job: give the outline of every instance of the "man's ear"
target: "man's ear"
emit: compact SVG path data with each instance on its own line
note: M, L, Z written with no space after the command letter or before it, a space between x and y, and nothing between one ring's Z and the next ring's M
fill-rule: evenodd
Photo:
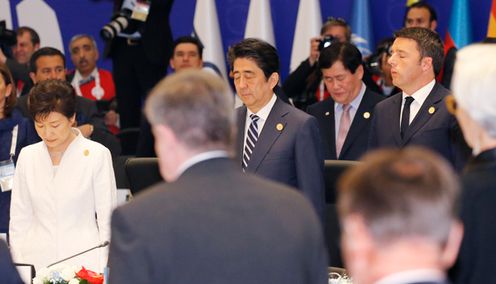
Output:
M442 264L446 270L447 269L450 268L455 262L457 258L460 247L463 237L463 230L464 232L463 224L459 221L454 221L451 227L449 234L448 239L444 248L442 252L441 259Z
M430 29L433 31L435 31L437 27L437 22L438 21L434 20L430 22Z
M36 77L35 73L31 72L29 72L29 75L34 84L38 83L36 81Z
M421 66L423 71L426 71L430 69L434 70L433 61L434 60L430 57L425 57L421 59Z
M275 89L273 88L278 84L279 80L279 74L275 72L273 72L268 79L268 81L270 85L271 89Z
M359 76L360 79L363 79L364 71L363 65L361 64L360 64L355 71L355 75Z

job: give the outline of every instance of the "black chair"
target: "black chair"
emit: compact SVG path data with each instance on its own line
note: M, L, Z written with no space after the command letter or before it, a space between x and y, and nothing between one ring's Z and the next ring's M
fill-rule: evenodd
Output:
M117 156L112 158L113 162L113 165L114 173L116 181L116 185L118 189L128 189L130 188L128 179L125 168L126 163L128 159L132 157L133 156L124 156L120 155L122 156Z
M142 190L163 180L160 174L157 158L130 158L126 160L125 167L126 173L128 180L130 189L133 195L135 195Z
M117 134L116 135L119 140L120 140L121 148L121 155L136 155L136 152L140 133L140 129L138 128L125 128L127 129L123 129Z
M342 173L349 168L360 163L360 162L356 161L340 160L326 160L325 163L324 173L325 185L325 193L326 203L336 203L337 197L337 182Z

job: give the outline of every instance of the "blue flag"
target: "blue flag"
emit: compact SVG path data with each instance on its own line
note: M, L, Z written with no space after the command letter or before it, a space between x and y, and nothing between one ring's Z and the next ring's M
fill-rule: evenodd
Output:
M362 54L363 57L369 56L373 50L373 35L372 28L370 19L369 0L354 0L353 7L353 12L351 21L352 35L352 41L358 48Z

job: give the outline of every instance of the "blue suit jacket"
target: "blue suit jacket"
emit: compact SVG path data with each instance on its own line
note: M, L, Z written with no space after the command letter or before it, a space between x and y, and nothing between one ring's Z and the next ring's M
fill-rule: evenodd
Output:
M320 138L318 124L315 118L277 99L260 134L246 171L254 173L272 180L280 182L299 189L312 203L320 216L323 217L324 200L324 180L323 176L324 160L321 149ZM237 145L236 150L238 164L241 168L244 140L244 133L247 108L244 106L237 109L238 126Z
M411 123L402 139L400 133L400 115L402 100L401 92L384 100L376 105L369 138L369 145L370 149L391 147L396 148L401 148L412 145L421 146L428 148L438 153L451 163L460 172L470 154L470 150L464 139L455 117L450 114L447 110L444 99L450 92L437 82L424 102L415 118Z
M317 118L321 135L322 147L324 151L324 158L328 160L358 160L368 150L368 139L373 110L376 104L385 98L377 93L371 91L367 88L357 110L345 140L339 158L336 154L335 115L335 103L331 98L308 107L307 112Z

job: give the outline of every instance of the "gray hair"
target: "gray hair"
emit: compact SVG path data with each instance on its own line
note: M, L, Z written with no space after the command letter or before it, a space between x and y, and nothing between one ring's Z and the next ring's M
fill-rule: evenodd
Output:
M186 70L168 76L157 84L151 92L145 104L145 114L152 125L164 125L170 128L184 145L193 150L212 150L216 149L231 150L235 126L233 95L225 82L218 76L205 71L197 70Z
M496 63L496 45L492 44L475 44L466 47L458 51L454 71L452 82L452 90L456 99L458 104L466 111L468 115L483 127L491 137L496 137Z
M95 49L98 49L97 44L93 36L92 36L88 34L77 34L72 37L69 43L69 53L71 53L71 47L74 41L78 40L82 38L86 38L90 39Z

